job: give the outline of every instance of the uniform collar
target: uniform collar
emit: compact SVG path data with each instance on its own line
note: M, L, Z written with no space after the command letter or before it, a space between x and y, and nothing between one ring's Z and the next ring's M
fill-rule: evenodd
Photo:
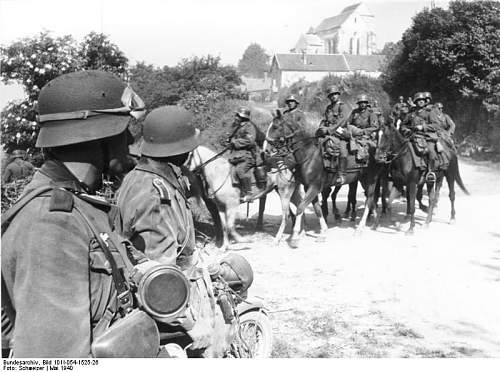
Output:
M54 159L48 159L43 165L40 169L39 172L49 178L53 184L71 191L78 192L88 192L88 188L77 179L69 170L63 163L58 160Z
M180 180L182 180L182 173L180 168L170 163L154 160L150 158L145 157L141 157L138 164L135 169L155 174L165 179L174 187L179 190L184 191Z

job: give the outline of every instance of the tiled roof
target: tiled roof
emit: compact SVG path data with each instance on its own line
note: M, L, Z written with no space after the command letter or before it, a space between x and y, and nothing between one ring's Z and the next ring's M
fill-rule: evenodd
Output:
M303 55L299 53L292 53L290 54L276 54L274 57L280 70L291 71L330 71L345 72L363 70L369 72L381 71L382 66L385 60L386 56L382 55L360 55L338 54L305 54L306 64L303 61Z
M386 57L385 55L354 55L344 54L345 57L350 70L354 71L359 70L363 70L369 72L381 71L382 66L385 61Z
M315 31L316 33L327 30L340 27L351 14L351 12L347 12L349 13L342 13L338 15L328 18L324 19L316 28Z
M347 7L343 9L341 13L353 12L360 4L361 6L361 3L358 3L353 5L347 6Z
M298 53L293 54L276 54L275 57L277 63L280 70L297 71L332 71L347 72L350 71L342 54L309 54L305 55L306 59L306 63L303 62L303 55Z

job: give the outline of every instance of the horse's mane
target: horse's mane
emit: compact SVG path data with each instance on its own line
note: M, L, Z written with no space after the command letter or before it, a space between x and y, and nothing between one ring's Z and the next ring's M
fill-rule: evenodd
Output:
M218 154L216 152L208 147L201 145L197 147L195 151L197 152L202 163L204 163L211 159ZM222 166L226 164L229 165L228 161L224 158L222 156L210 161L209 165L215 165Z

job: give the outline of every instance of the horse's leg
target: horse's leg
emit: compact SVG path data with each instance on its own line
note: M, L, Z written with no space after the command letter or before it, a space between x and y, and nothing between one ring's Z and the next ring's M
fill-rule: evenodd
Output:
M222 228L222 243L221 250L224 251L228 249L229 247L229 237L227 223L227 215L226 211L219 211L219 215Z
M448 184L449 192L449 197L451 205L451 209L450 224L454 224L455 222L455 213L456 215L455 206L455 177L454 170L449 169L446 173L446 179Z
M224 242L224 228L222 223L221 216L217 207L217 204L211 199L203 197L204 202L212 218L215 229L215 233L216 245L219 247L223 246Z
M282 209L282 217L280 226L278 231L274 239L274 241L277 245L279 243L282 237L290 211L290 201L292 192L288 189L286 189L279 193Z
M429 207L427 216L425 224L425 227L428 228L430 223L431 223L436 203L436 199L438 191L441 186L442 182L442 175L438 174L437 179L436 181L431 183L427 183L427 186L429 198Z
M337 208L336 203L336 198L338 193L341 188L341 186L335 186L333 191L331 195L332 205L332 211L334 215L335 220L340 222L341 221L341 217L340 213Z
M408 210L410 218L410 224L409 228L405 234L409 235L414 233L415 221L415 206L417 186L415 181L410 180L407 184L406 189L407 187L408 209Z
M250 243L251 239L247 238L243 238L236 230L235 226L235 222L237 213L237 207L233 207L231 208L227 208L226 217L227 215L227 226L228 234L232 236L236 243Z
M263 217L266 203L267 195L263 195L259 200L259 211L257 223L256 228L257 231L262 231L263 229Z
M382 215L388 214L387 213L387 199L389 196L390 191L389 190L389 182L386 175L384 174L380 177L382 178L380 182L381 184L381 193Z
M349 184L348 200L348 204L350 204L351 208L351 212L350 221L353 222L356 220L357 212L356 208L357 200L357 192L358 182L357 180Z
M399 195L400 195L399 190L393 185L390 190L389 193L387 204L387 214L389 221L390 225L396 225L399 231L399 222L397 225L396 221L393 216L392 209L393 202L395 198Z
M301 229L301 223L303 215L307 206L312 202L314 198L316 198L319 192L319 185L311 185L307 190L304 198L297 208L297 213L296 218L293 229L292 235L290 239L290 246L297 249L299 241L299 236Z
M325 220L327 220L328 214L328 198L330 194L331 190L331 188L332 187L328 186L324 188L323 189L321 193L322 197L321 207L323 216Z
M417 189L416 198L419 204L419 208L424 212L427 213L428 211L428 206L426 206L423 202L423 189L424 185L422 184L420 185L418 185Z
M319 221L320 227L320 233L317 238L318 243L319 242L324 242L326 239L326 234L328 227L324 217L323 217L322 213L322 209L320 206L319 202L318 197L315 197L312 202L315 213Z
M363 232L366 227L366 222L371 209L372 210L373 210L376 217L376 206L374 206L374 196L376 185L377 184L373 185L369 185L366 190L366 194L365 205L363 213L360 221L355 231L354 235L359 235Z

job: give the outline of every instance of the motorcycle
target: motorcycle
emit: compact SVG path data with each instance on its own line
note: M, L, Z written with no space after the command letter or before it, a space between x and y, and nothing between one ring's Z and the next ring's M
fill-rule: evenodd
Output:
M260 298L247 298L247 291L253 278L250 265L242 256L231 253L222 258L221 262L207 266L207 271L211 281L212 291L217 307L218 313L222 319L218 324L219 329L225 325L224 336L226 342L218 343L209 353L189 350L190 339L185 332L164 332L160 328L160 342L170 356L179 358L194 357L207 357L220 356L228 358L269 358L272 350L272 330L268 311ZM237 267L236 271L230 266L228 261Z

